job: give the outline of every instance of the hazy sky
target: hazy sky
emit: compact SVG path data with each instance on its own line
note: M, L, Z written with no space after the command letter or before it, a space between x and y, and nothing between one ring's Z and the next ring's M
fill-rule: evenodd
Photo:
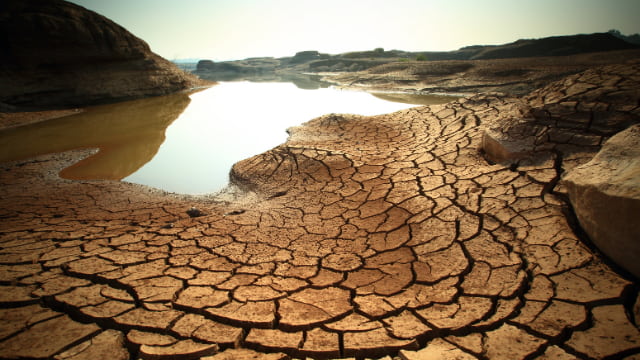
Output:
M149 43L153 51L168 59L193 58L220 60L240 59L258 56L290 56L301 50L316 50L333 54L350 51L373 49L379 47L412 51L429 50L453 50L467 45L508 43L517 39L599 32L617 29L624 34L640 33L640 0L302 0L70 0L75 3L106 16Z

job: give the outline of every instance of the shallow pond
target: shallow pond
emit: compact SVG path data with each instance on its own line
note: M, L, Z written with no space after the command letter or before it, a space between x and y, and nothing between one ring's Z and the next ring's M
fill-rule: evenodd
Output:
M204 194L219 191L227 185L229 170L234 163L270 149L286 141L286 129L327 113L350 113L364 115L384 114L422 104L448 102L452 98L421 96L407 101L407 97L373 96L369 93L323 88L304 90L291 83L226 82L189 95L181 94L94 107L76 115L0 131L0 161L25 158L40 154L51 153L83 148L98 148L99 152L60 172L62 177L73 179L107 179L122 180L151 186L168 191L186 194Z

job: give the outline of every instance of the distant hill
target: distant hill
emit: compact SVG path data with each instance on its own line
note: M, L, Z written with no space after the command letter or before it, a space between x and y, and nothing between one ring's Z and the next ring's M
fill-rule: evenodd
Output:
M538 39L523 39L503 45L477 45L464 47L458 50L445 52L426 51L422 52L410 52L398 50L386 51L380 48L369 51L350 52L336 55L325 54L317 51L302 51L291 57L276 58L254 58L242 60L222 62L215 62L208 60L201 60L198 64L195 73L204 78L212 80L225 80L244 79L258 76L263 77L280 72L350 72L361 71L392 62L416 60L428 61L451 60L484 60L560 56L619 50L640 49L640 45L626 41L640 40L640 35L624 36L619 31L613 30L607 33L584 34L565 36L557 36Z
M501 45L477 45L465 47L458 50L446 52L421 52L429 60L465 60L498 59L532 57L563 56L594 52L635 49L640 48L640 45L631 43L620 37L610 33L583 34L566 36L558 36L535 39L521 39L514 42Z
M637 34L628 35L624 35L619 31L614 29L608 31L608 34L610 34L625 41L633 44L640 45L640 34L636 33Z
M494 47L486 47L481 50L470 58L471 60L478 59L494 59L547 56L562 56L593 52L597 52L638 48L639 46L625 41L608 33L598 33L586 35L560 36L531 40L519 40L512 43Z

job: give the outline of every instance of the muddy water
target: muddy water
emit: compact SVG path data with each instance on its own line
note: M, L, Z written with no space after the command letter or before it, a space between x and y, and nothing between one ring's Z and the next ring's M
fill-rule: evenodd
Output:
M105 179L122 180L151 186L173 192L188 194L204 194L219 191L227 185L229 170L235 162L265 151L286 141L286 129L326 113L351 113L365 115L383 114L422 104L443 103L452 99L444 97L401 97L325 88L304 91L290 83L269 83L229 82L189 95L181 94L95 107L76 115L6 130L0 132L0 161L27 158L39 154L60 152L80 148L98 148L99 152L60 172L62 177L73 179Z
M30 158L37 155L62 152L75 149L100 149L97 153L63 170L60 176L70 179L99 179L120 180L133 173L153 158L164 141L167 127L186 109L191 100L185 93L166 96L93 107L84 112L69 116L8 129L0 131L0 162Z

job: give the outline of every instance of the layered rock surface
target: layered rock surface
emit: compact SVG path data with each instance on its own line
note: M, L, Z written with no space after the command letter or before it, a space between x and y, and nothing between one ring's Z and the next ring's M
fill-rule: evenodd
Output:
M599 52L562 56L496 59L492 60L481 59L475 60L414 61L394 62L374 67L367 70L354 73L345 73L328 76L325 79L345 87L376 90L398 90L434 93L454 93L469 94L499 92L515 96L522 96L572 74L580 73L590 68L637 58L640 56L640 51L636 50Z
M640 63L601 68L565 79L522 99L483 94L444 105L415 108L381 116L326 115L291 130L287 143L234 165L232 177L252 195L224 202L171 196L126 183L63 181L52 174L71 163L73 153L3 164L0 173L0 312L0 358L38 357L87 358L111 346L116 358L169 359L281 359L291 357L333 358L398 356L405 359L580 359L637 357L640 352L640 330L630 314L637 313L637 283L616 273L582 242L567 219L566 189L557 183L562 171L587 163L618 126L639 121ZM480 151L486 131L507 118L515 134L536 137L525 156L502 162L487 161Z
M567 187L571 201L582 226L597 246L615 261L640 279L640 224L633 220L633 214L640 214L640 125L634 125L609 139L598 154L589 162L573 169L562 179Z
M0 105L7 107L49 107L76 106L156 95L166 94L195 86L200 81L192 75L184 73L171 63L152 52L147 44L118 25L102 16L74 4L60 0L5 0L0 5L0 33L3 39L0 43L0 68L3 80L0 84Z

